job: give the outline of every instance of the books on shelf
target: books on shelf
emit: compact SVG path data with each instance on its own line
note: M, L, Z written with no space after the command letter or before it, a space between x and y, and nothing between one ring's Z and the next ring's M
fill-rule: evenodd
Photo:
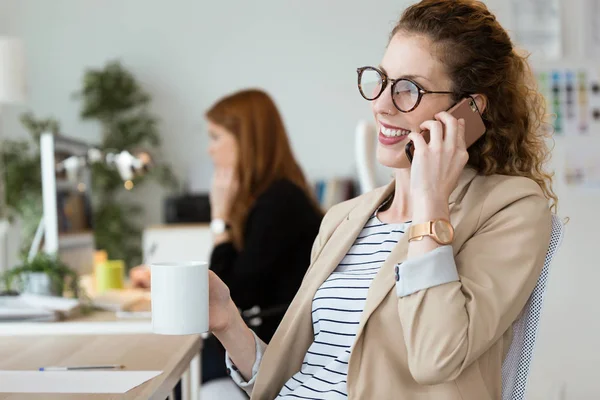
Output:
M316 198L322 209L322 210L327 211L334 205L350 199L356 197L357 193L357 186L354 180L349 178L333 178L329 179L324 179L316 181L315 186L315 192Z

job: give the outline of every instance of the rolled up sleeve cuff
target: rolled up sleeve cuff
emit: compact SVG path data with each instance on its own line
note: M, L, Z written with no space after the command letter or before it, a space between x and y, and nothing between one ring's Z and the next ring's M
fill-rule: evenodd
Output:
M241 388L249 395L251 395L253 388L263 355L265 351L267 345L252 331L255 339L256 351L256 358L252 368L252 376L250 380L246 382L242 376L239 372L237 367L233 363L230 358L226 352L226 361L227 371L235 383Z
M396 292L399 297L404 297L429 288L459 280L456 264L454 258L452 246L446 245L437 248L423 255L396 265L395 271L396 287Z

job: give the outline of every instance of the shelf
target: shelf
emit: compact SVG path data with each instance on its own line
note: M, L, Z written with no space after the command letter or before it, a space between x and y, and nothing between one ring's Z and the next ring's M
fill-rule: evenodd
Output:
M59 234L59 248L63 249L70 248L86 247L95 245L93 231L83 231L85 232L69 233L63 233Z
M58 190L68 190L77 191L77 184L64 180L57 180L56 182L56 186Z
M186 229L197 229L201 228L204 229L210 227L210 223L170 223L172 224L151 225L146 227L145 230L150 231L163 230Z

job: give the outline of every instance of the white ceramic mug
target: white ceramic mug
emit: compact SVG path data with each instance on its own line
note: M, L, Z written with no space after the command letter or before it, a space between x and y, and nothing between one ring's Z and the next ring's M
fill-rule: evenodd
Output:
M204 262L175 262L171 263L151 263L151 291L152 327L154 334L177 335L198 334L208 332L209 328L208 264Z

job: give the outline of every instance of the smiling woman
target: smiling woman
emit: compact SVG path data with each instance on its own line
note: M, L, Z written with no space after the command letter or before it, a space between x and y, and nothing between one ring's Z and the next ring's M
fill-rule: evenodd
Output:
M332 208L325 217L313 247L311 263L302 285L268 346L251 334L234 311L235 303L211 296L211 304L220 304L220 324L211 327L227 350L233 379L256 399L342 399L433 398L442 400L502 398L501 369L505 353L512 340L511 327L523 309L542 270L551 232L551 206L557 204L549 175L542 170L549 154L541 128L544 101L530 84L531 75L524 58L514 49L509 36L482 2L471 0L424 0L406 9L393 30L381 65L358 68L358 85L361 96L370 101L379 128L378 161L396 172L392 183ZM486 133L468 147L465 133L474 121L446 112L456 104L467 105L485 125ZM411 141L415 150L411 164L404 148ZM226 287L216 280L213 285L222 296Z

